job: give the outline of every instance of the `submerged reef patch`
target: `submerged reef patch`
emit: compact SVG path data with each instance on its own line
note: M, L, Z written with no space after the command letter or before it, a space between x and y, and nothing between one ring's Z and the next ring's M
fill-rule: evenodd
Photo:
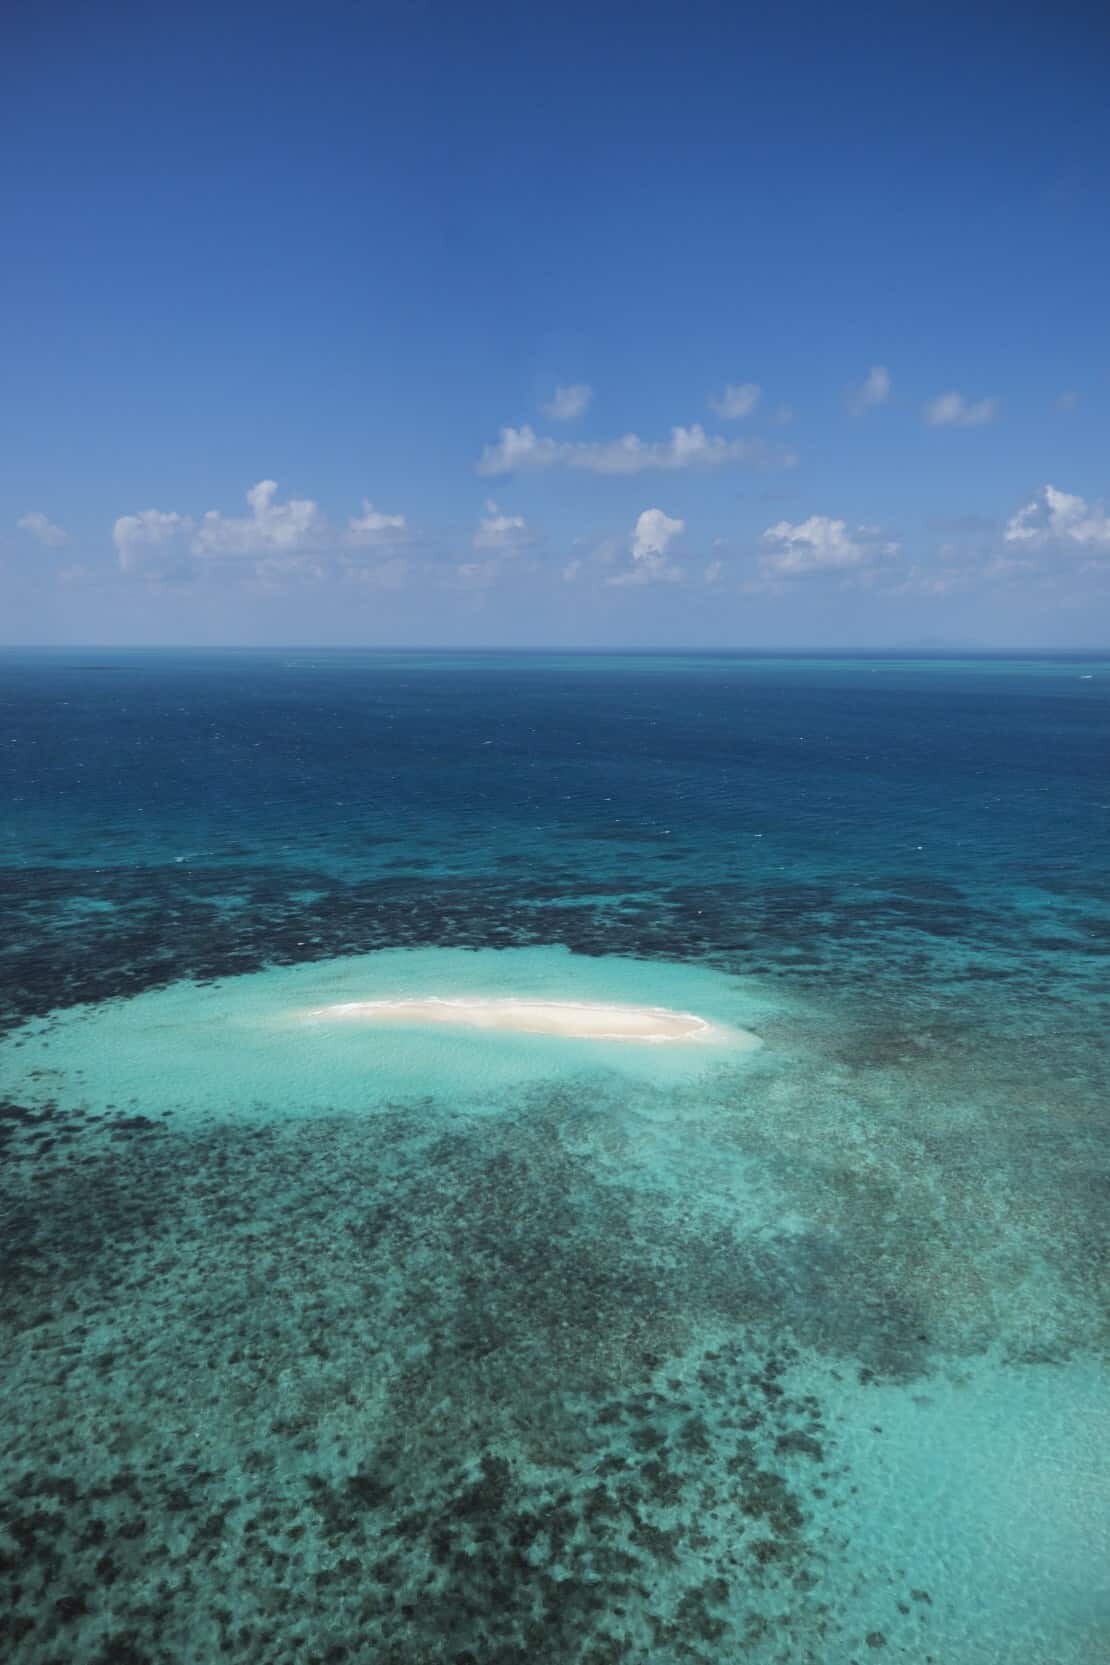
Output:
M566 1153L555 1102L546 1117L452 1125L424 1115L179 1134L169 1122L56 1116L29 1125L68 1136L68 1154L39 1171L34 1212L18 1221L5 1274L10 1389L35 1411L33 1428L6 1421L1 1449L13 1482L0 1505L0 1560L12 1657L168 1660L225 1654L262 1660L295 1648L312 1658L487 1658L719 1660L741 1646L754 1657L823 1661L843 1627L859 1628L828 1576L844 1537L838 1514L851 1489L835 1433L800 1352L722 1314L719 1280L706 1274L699 1228L682 1233L627 1189L591 1177L589 1160ZM890 1572L873 1589L875 1621L896 1628L910 1585Z
M12 1482L0 1503L0 1572L10 1656L18 1661L268 1659L292 1650L307 1659L647 1660L850 1665L882 1643L896 1656L992 1663L999 1636L1024 1661L1065 1558L1094 1584L1102 1551L1093 1505L1079 1502L1099 1446L1082 1377L1063 1372L1045 1382L1081 1438L1057 1457L1053 1483L1086 1536L1072 1543L1046 1495L1034 1531L1010 1536L988 1507L1013 1465L1007 1445L964 1500L959 1478L1022 1405L994 1363L983 1393L953 1339L993 1346L1000 1284L985 1241L969 1240L980 1272L995 1279L977 1314L958 1308L947 1331L943 1289L956 1263L931 1218L897 1223L889 1176L863 1173L816 1215L817 1176L784 1198L727 1156L762 1118L733 1081L678 1095L606 1078L532 1086L475 1115L442 1098L392 1106L391 1114L188 1120L172 1111L7 1106L3 1336L7 1401L0 1455ZM914 1511L937 1465L949 1526L934 1542ZM1068 1645L1052 1630L1053 1658L1078 1665L1094 1633L1079 1607ZM947 1233L967 1232L972 1204L954 1196ZM982 1629L981 1584L994 1588L989 1634ZM678 1142L667 1142L666 1106L680 1115ZM796 1106L782 1129L785 1149L797 1140ZM1014 1363L1014 1383L1052 1366Z

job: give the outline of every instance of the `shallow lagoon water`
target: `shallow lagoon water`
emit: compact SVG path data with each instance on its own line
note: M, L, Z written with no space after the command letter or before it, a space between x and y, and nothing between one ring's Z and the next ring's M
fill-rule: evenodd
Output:
M208 984L180 982L125 1000L76 1007L24 1025L4 1047L7 1089L27 1105L45 1096L60 1106L146 1105L154 1092L177 1117L227 1116L229 1104L249 1120L255 1106L267 1117L346 1111L369 1114L432 1096L481 1111L496 1095L586 1072L655 1085L691 1083L756 1044L749 1021L767 1013L771 1002L722 973L705 968L575 956L557 946L507 950L403 949L261 972ZM344 1022L334 1011L352 1002L432 999L532 999L679 1009L713 1022L717 1044L698 1046L487 1031L454 1025Z
M468 882L337 878L305 858L287 875L266 867L262 780L251 856L225 872L172 861L62 870L24 862L6 876L21 928L0 1051L5 1249L2 1556L8 1651L19 1661L305 1660L850 1661L1088 1665L1110 1641L1104 1221L1104 964L1096 957L1105 891L1097 840L1075 841L1099 801L1097 727L1064 748L1051 815L1068 799L1068 844L1004 818L990 847L969 845L963 881L878 869L862 794L853 846L813 839L800 872L780 842L778 894L715 835L698 842L652 761L660 830L687 823L685 853L618 842L620 878L540 837L533 866L506 879L471 850ZM659 1004L761 1037L757 1052L667 1048L518 1034L304 1025L315 1004L432 994ZM1049 673L991 679L978 667L925 690L963 759L987 701L1028 711ZM690 667L613 672L614 708L633 712L661 687L691 722L707 691ZM779 780L749 776L767 838L799 808L814 772ZM706 823L719 831L731 787L707 770L699 790ZM977 760L1016 802L1031 786L987 747ZM476 738L506 705L496 677L464 725ZM959 831L944 793L918 778L919 806ZM829 718L873 743L877 713L837 710ZM790 700L802 681L836 702L813 668L779 674ZM262 722L270 733L284 683L272 672ZM910 745L888 693L889 751ZM746 684L714 669L714 694L739 699ZM507 856L518 833L516 800L495 844ZM355 820L337 816L335 851L354 838ZM1070 693L1044 721L1074 722ZM366 667L347 672L353 711Z

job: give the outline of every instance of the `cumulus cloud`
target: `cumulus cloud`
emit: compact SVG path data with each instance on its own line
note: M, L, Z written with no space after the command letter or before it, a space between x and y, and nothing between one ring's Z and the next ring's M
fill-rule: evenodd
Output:
M667 551L673 540L685 531L685 522L681 519L669 517L660 508L650 508L640 512L629 539L629 546L633 565L629 568L606 579L609 584L620 585L658 581L676 581L682 578L682 569L667 560Z
M406 518L403 514L389 515L376 510L370 502L363 498L363 515L349 518L347 531L348 541L355 544L375 544L393 542L407 531Z
M723 562L719 559L715 559L707 563L704 573L704 580L706 584L711 585L716 584L720 579L723 567Z
M134 514L121 516L114 522L113 537L122 571L135 573L157 567L179 534L186 532L192 522L178 513L150 509Z
M487 515L480 520L478 528L473 537L473 547L477 550L497 550L507 553L514 553L530 541L530 534L524 516L504 514L491 498L486 503Z
M792 524L784 520L765 530L762 541L772 550L762 560L762 569L769 576L777 578L801 577L822 572L851 570L869 566L883 556L896 554L898 543L883 539L875 527L863 526L850 530L845 521L815 514L801 523Z
M754 410L760 399L762 390L758 384L751 383L743 384L728 384L720 395L710 397L708 402L711 409L723 419L734 420L748 416Z
M383 513L364 498L361 515L350 517L343 531L334 525L313 498L277 499L278 483L263 479L246 492L248 514L232 517L212 508L197 521L187 514L152 509L120 517L114 524L113 535L122 570L150 574L168 569L176 560L186 573L189 561L253 560L253 575L265 585L323 575L327 568L319 564L340 552L393 546L408 535L405 515Z
M61 526L54 523L41 511L32 511L22 516L17 523L18 527L36 539L42 546L54 549L63 547L69 540L69 535Z
M892 383L889 371L885 366L877 365L871 367L866 378L852 393L850 399L851 408L858 414L886 403L891 395Z
M969 402L958 391L950 391L928 402L924 408L924 416L928 425L936 427L945 426L973 427L988 424L998 415L999 401L993 398L984 398L975 402Z
M583 414L592 400L593 394L592 388L585 384L575 384L567 386L557 386L551 399L541 406L542 411L549 419L557 421L567 421L572 420Z
M606 475L631 475L652 470L708 469L745 462L754 466L789 467L797 460L791 452L771 447L758 440L729 440L720 435L708 435L699 423L687 427L675 426L666 441L645 441L633 433L607 442L571 442L538 435L528 424L520 428L502 427L498 442L486 445L477 465L478 474L492 476L562 467Z
M1010 518L1004 533L1004 540L1011 544L1026 544L1034 548L1048 544L1076 545L1090 553L1110 553L1110 515L1101 503L1090 504L1082 497L1060 491L1047 483L1040 493Z
M680 519L669 517L657 507L642 511L636 522L630 541L633 558L642 559L656 555L663 555L673 539L684 531L685 523Z
M327 522L317 503L310 499L290 499L283 503L276 502L277 482L263 479L245 493L251 513L244 517L225 516L215 509L206 512L192 541L192 552L202 556L234 556L263 554L273 550L290 552L304 549L306 545L325 542Z

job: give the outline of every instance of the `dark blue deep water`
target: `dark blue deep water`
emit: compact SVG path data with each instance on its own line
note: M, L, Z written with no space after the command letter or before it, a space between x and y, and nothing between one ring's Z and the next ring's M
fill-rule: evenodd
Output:
M5 1286L0 1585L9 1657L27 1661L630 1661L936 1661L936 1665L1083 1665L1110 1650L1104 1390L1110 893L1110 660L92 651L0 654L0 1076ZM718 973L763 1013L761 1063L678 1090L574 1072L483 1103L461 1064L458 1092L390 1086L390 1113L359 1114L316 1081L298 1114L222 1072L196 1114L172 1062L189 998L227 998L298 968L381 951L555 949L621 975L630 960ZM119 1031L164 1010L164 1063L95 1098Z

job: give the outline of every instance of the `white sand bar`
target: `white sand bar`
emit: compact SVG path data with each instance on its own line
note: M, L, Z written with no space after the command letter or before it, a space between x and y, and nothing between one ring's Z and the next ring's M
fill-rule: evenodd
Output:
M714 1026L695 1014L657 1007L517 998L450 998L431 997L345 1002L317 1008L304 1015L315 1020L345 1020L386 1025L407 1024L447 1024L493 1031L526 1033L580 1039L614 1040L656 1043L719 1043L753 1047L760 1044L755 1036Z

